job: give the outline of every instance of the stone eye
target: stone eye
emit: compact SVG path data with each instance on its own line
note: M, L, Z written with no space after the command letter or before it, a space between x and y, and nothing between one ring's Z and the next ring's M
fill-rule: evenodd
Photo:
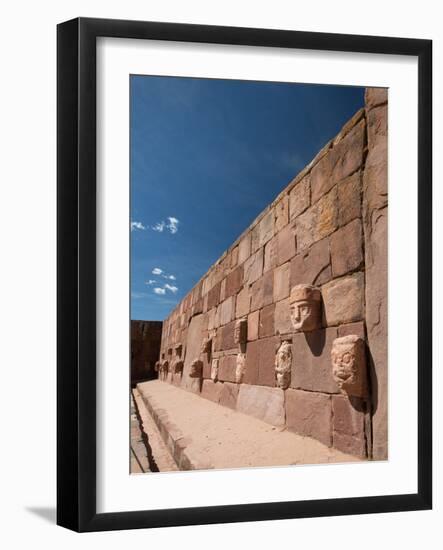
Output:
M352 355L349 353L344 353L342 357L342 361L347 364L351 363L352 359Z

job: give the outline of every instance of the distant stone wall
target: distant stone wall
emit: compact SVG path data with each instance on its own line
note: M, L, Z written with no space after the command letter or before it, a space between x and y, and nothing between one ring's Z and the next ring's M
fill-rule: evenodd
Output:
M387 458L387 97L386 90L366 89L366 104L274 200L211 268L164 321L159 368L159 378L219 403L320 441L339 450L362 457Z
M158 360L160 353L160 347L162 331L162 321L131 321L131 383L133 384L140 381L152 379L157 377L157 373L155 369L155 365Z

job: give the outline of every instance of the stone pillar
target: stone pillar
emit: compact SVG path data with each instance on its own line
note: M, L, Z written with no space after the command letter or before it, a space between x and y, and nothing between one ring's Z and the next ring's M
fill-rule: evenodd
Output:
M388 323L387 313L388 273L388 218L387 145L387 90L379 88L368 88L365 95L367 127L367 146L368 150L363 177L363 213L365 248L366 282L365 294L367 335L369 354L369 367L372 401L372 419L373 427L372 455L375 460L388 459L388 363L388 341L387 337Z

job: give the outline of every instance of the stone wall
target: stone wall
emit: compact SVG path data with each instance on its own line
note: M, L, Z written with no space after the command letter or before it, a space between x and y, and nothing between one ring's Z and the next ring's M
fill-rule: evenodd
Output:
M159 378L224 405L321 441L342 451L363 457L387 458L387 319L386 306L387 284L387 127L387 94L385 90L366 89L366 104L292 181L210 269L164 321L159 368Z
M162 321L131 321L131 384L133 385L137 382L152 379L157 377L157 373L155 370L155 365L159 358L162 330Z

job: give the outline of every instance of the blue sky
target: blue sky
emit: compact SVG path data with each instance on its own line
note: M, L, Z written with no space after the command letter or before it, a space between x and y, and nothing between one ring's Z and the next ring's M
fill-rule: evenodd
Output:
M141 76L132 75L130 81L131 105L131 175L131 319L163 320L209 268L266 206L315 155L319 150L363 104L364 88L260 82Z

